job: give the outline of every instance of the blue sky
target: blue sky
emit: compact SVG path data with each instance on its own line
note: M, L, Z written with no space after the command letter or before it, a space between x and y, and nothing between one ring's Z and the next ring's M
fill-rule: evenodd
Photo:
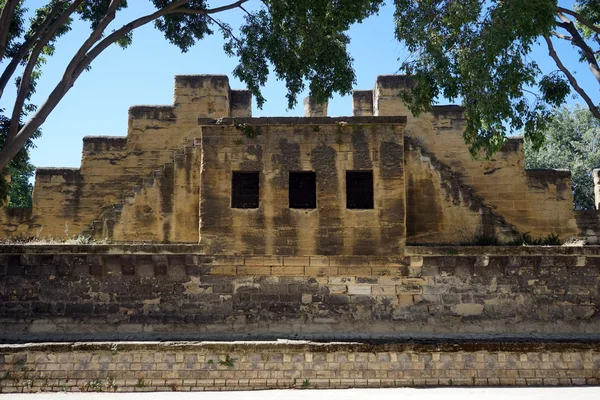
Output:
M223 42L219 32L198 43L184 55L149 24L135 31L133 44L125 50L117 47L109 48L94 62L90 71L84 73L43 125L43 136L36 141L37 147L30 155L35 166L78 167L80 163L82 136L94 135L125 136L127 128L127 110L133 104L171 104L173 96L173 75L178 74L229 74L232 88L245 87L230 75L238 60L227 57L222 50ZM401 61L407 56L403 45L393 37L393 3L382 8L378 15L352 27L349 33L352 40L349 50L355 61L354 65L357 77L356 89L371 89L377 75L397 73ZM61 76L69 59L90 32L86 24L76 23L73 30L59 40L55 55L48 61L33 101L40 105ZM298 106L288 111L284 84L271 77L264 91L267 102L262 110L253 107L253 116L295 116L303 114L302 99L306 93L299 99ZM595 101L600 101L597 84L585 66L578 64L578 56L568 43L554 41L560 54L571 54L562 61L574 70L581 86L587 88ZM119 14L111 27L118 27L130 20L153 11L150 2L145 0L131 0L129 8ZM329 116L352 115L351 97L336 96L329 102ZM535 50L533 56L546 73L557 69L543 46ZM243 18L242 11L233 10L221 15L222 20L236 27ZM0 107L8 107L14 97L7 94L0 103ZM25 2L31 9L46 2L41 0ZM210 6L226 5L225 1L215 1ZM570 105L582 101L578 98L570 99ZM571 3L560 1L568 8Z

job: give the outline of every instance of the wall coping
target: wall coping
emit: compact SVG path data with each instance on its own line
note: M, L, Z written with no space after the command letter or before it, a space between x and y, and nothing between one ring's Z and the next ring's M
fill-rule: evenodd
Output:
M158 255L172 255L195 254L213 257L240 257L257 259L264 258L266 263L271 259L307 258L311 257L356 260L396 260L405 256L429 256L433 257L452 256L589 256L600 256L600 246L596 245L576 246L405 246L403 255L391 256L350 256L338 255L328 256L316 255L294 256L259 255L238 255L212 254L206 253L203 245L195 244L133 244L129 243L113 244L51 244L37 243L15 244L0 244L0 254L8 255L13 254L47 255L56 254L96 254L117 255L121 254Z
M498 351L531 352L535 351L562 352L572 350L600 350L600 341L579 342L575 341L561 342L524 342L492 341L470 342L457 342L450 340L426 343L406 342L401 343L387 342L319 342L296 340L279 340L275 341L201 341L197 342L189 341L89 342L72 342L5 344L0 344L0 353L17 353L25 351L57 352L82 351L134 351L138 350L155 351L208 351L233 352L239 351L284 350L302 352L368 352L372 353L383 352L457 352Z
M231 117L217 119L209 118L198 118L198 125L211 126L234 126L239 124L258 125L334 125L343 123L348 125L379 124L394 124L405 125L407 122L407 116L384 116L380 117L368 116L349 116L347 117L259 117L255 118L249 117L229 118Z

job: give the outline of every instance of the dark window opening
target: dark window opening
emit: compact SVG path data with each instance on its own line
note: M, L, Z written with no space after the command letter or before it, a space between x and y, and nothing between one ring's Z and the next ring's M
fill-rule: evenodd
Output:
M289 177L289 208L312 209L316 208L316 174L313 172L290 172Z
M244 209L257 208L259 207L259 172L233 172L232 177L232 195L231 208L240 208Z
M373 209L374 207L373 176L372 171L346 171L346 191L347 209Z

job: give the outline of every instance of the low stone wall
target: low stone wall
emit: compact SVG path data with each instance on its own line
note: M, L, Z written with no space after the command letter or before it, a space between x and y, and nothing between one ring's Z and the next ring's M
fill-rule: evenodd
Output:
M238 390L281 388L319 388L431 386L547 386L598 385L600 377L600 345L571 343L539 344L505 343L421 344L384 344L376 345L356 343L258 342L214 343L74 343L0 346L0 393L51 391L117 391L171 391Z
M362 338L452 337L495 336L503 339L529 337L600 338L600 247L407 247L405 257L317 257L209 256L201 254L198 246L92 246L0 246L0 323L0 342L108 340L228 340L250 338L263 340L276 338L344 340Z

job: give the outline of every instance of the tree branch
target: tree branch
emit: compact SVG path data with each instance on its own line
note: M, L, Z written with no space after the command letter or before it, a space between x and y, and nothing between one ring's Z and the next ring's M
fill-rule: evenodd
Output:
M550 57L554 60L557 66L565 75L569 81L574 90L582 97L588 106L595 118L600 119L600 111L587 94L578 84L575 78L570 72L564 65L558 56L555 50L550 38L546 35L544 37L548 48Z
M588 62L588 66L595 78L600 84L600 68L598 64L597 60L593 51L589 46L584 40L577 29L574 23L570 20L563 14L559 12L557 15L564 22L559 24L561 27L571 34L572 38L571 43L581 49L583 55Z
M249 16L251 16L253 15L249 13L244 7L240 5L239 7Z
M89 50L102 36L107 27L114 19L116 14L116 10L120 4L121 0L111 0L105 15L90 35L73 57L67 67L62 79L70 83L70 87L73 83L72 79L74 71L81 60Z
M130 22L109 35L101 41L89 52L76 69L76 73L79 74L85 70L93 60L109 46L135 29L166 15L181 13L190 13L188 9L183 9L177 8L190 1L188 0L180 0L180 1L157 11L155 13L144 16ZM194 10L193 14L199 14L206 15L213 14L233 9L238 7L250 0L239 0L228 5L211 9Z
M0 172L7 164L18 152L35 131L41 126L49 114L55 107L73 85L74 81L73 77L73 73L80 59L94 43L99 40L109 23L115 18L115 14L121 0L111 0L106 13L104 17L90 35L71 60L65 71L61 79L42 106L37 110L32 118L15 134L11 134L10 132L3 145L3 149L0 153ZM13 111L13 120L16 112L21 113L16 108ZM11 122L11 132L14 129Z
M592 23L587 19L580 14L572 10L561 7L557 7L557 11L565 14L573 16L576 20L593 31L597 33L600 33L600 27L598 27Z
M213 21L215 23L224 31L228 33L237 43L241 43L239 39L233 34L229 28L221 23L221 22L214 18L209 15L206 16Z
M19 88L13 109L9 130L6 141L10 141L19 130L19 125L21 114L25 101L30 93L31 77L34 69L37 64L40 55L46 45L50 42L57 32L69 18L83 0L76 0L56 19L45 33L40 37L32 51L22 76ZM56 15L53 10L50 14L54 13L53 20Z
M31 136L44 122L60 101L73 85L76 80L97 56L109 46L120 38L137 28L165 15L178 13L189 10L177 8L186 4L191 0L179 0L153 13L130 22L98 42L107 26L114 18L115 11L121 0L112 0L106 15L95 30L81 47L68 65L62 78L42 105L38 109L33 116L19 131L12 139L6 141L0 155L0 169L1 171L17 153ZM196 10L195 14L212 14L236 8L249 0L239 0L228 5L211 9Z
M570 42L574 39L570 36L569 36L562 34L558 32L552 32L553 36L557 37L557 38L565 40Z
M31 49L39 37L47 28L52 20L60 9L58 3L49 15L48 15L39 27L38 30L21 45L16 55L13 57L8 65L5 69L0 78L0 98L2 97L5 87L20 63Z
M55 19L60 11L63 4L58 2L52 11L47 16L40 26L32 36L28 38L20 48L18 52L8 65L0 77L0 98L1 98L6 87L6 86L20 63L31 49L35 46L37 41L40 40L44 42L44 46L52 39L58 30L68 19L71 15L84 0L75 0L61 15L58 19ZM45 33L51 23L52 23L51 29L52 33L49 35Z
M0 14L0 60L2 60L6 51L9 31L15 10L20 1L18 0L7 0Z

